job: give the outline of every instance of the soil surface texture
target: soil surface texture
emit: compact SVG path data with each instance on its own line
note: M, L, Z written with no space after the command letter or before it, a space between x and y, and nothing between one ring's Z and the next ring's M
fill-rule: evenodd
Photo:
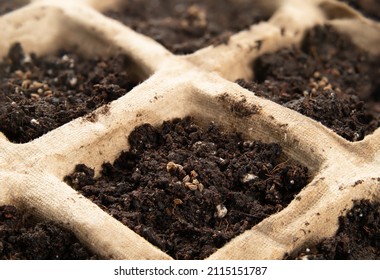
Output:
M0 130L11 142L24 143L34 139L74 119L84 115L103 105L124 95L137 84L132 81L126 70L128 60L123 56L117 56L107 59L96 58L85 59L75 54L62 51L57 55L49 55L41 57L24 53L20 44L14 44L8 54L0 64Z
M296 259L306 259L349 260L380 260L380 203L371 203L366 200L362 201L357 201L352 209L348 212L346 216L341 216L339 219L340 226L337 232L336 236L327 239L315 246L309 248L305 248Z
M31 217L17 210L15 207L7 205L8 206L0 206L0 260L75 260L98 259L98 257L92 253L82 245L73 234L53 223L49 222L37 222Z
M380 57L375 58L353 45L348 38L337 33L330 26L317 26L307 33L301 46L284 49L272 54L263 55L254 62L255 81L249 81L237 80L239 84L261 96L269 99L299 112L320 122L333 130L338 134L348 140L355 141L363 139L365 135L371 134L380 124L380 83L378 78L380 74Z
M243 140L239 134L226 134L214 122L204 129L194 123L191 117L164 122L159 128L147 124L137 127L129 136L130 149L122 153L114 164L104 163L100 178L94 178L94 171L83 165L77 165L75 172L65 178L68 183L118 220L176 259L204 259L234 237L240 234L265 218L283 209L308 182L308 169L286 160L279 145Z
M247 28L253 24L269 18L258 4L256 0L226 0L224 1L210 0L199 1L195 0L147 0L143 1L139 0L130 0L123 6L117 10L110 11L106 12L106 15L117 19L133 29L154 39L176 54L185 54L192 53L197 50L210 45L216 45L222 43L227 43L229 38L232 34Z
M365 16L378 21L380 20L380 2L377 0L340 0L341 2L345 2L362 13Z

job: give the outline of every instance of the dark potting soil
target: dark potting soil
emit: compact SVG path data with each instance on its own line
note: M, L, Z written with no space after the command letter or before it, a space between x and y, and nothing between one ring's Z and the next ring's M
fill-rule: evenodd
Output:
M312 118L332 129L338 134L351 141L357 141L363 139L365 135L371 134L380 124L380 83L378 78L380 74L380 58L375 58L353 45L348 38L337 33L330 26L317 26L306 34L301 47L295 47L284 49L272 54L263 55L255 61L253 66L256 77L254 81L236 81L242 86L254 92L259 96L267 98Z
M2 15L12 11L23 6L27 4L29 2L26 0L0 0L0 15Z
M136 31L146 35L154 39L176 54L188 54L207 46L228 42L229 38L232 34L247 28L253 24L269 18L266 15L255 0L227 0L222 2L215 0L205 0L201 1L197 0L148 0L144 1L138 0L131 0L119 9L106 12L105 14L122 22Z
M106 59L97 58L85 59L75 54L63 51L56 55L49 55L41 57L24 53L20 44L16 44L11 47L8 55L0 64L0 130L11 142L24 143L34 139L74 119L84 115L103 105L124 95L136 85L126 70L128 61L125 57L121 55Z
M0 206L0 260L75 260L98 259L98 257L92 253L82 245L73 234L53 223L49 222L37 222L31 217L17 210L15 207L7 205L8 206Z
M234 237L240 234L265 218L283 209L308 182L308 172L306 168L286 160L279 145L243 140L239 134L226 133L214 122L204 129L194 123L191 117L164 122L159 128L147 124L137 127L129 136L130 149L123 152L113 164L107 163L103 164L100 178L94 178L94 171L84 165L78 165L73 173L65 178L66 182L90 199L118 220L176 259L204 259Z
M356 201L354 206L346 215L339 218L339 228L335 237L326 239L315 246L309 248L305 248L297 257L297 259L310 259L315 260L319 259L334 260L380 260L380 203L372 203L367 200Z
M380 19L380 2L377 0L340 0L338 1L345 2L362 13L363 13L363 15L375 20L379 21Z

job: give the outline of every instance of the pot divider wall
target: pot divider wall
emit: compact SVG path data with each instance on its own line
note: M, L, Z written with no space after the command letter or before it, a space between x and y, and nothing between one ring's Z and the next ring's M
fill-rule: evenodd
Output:
M0 55L4 57L13 43L20 41L26 52L34 52L38 55L53 53L62 48L74 50L86 56L100 55L107 56L113 53L125 53L131 61L131 69L143 82L124 96L96 110L89 115L74 120L26 144L12 144L0 132L0 204L10 204L28 211L44 219L57 222L74 232L79 239L101 257L113 259L172 259L169 255L152 245L63 182L63 178L72 172L77 164L86 164L98 174L104 162L113 162L121 151L129 149L128 136L136 126L146 123L159 126L163 121L191 116L200 124L205 125L211 121L218 123L227 131L242 133L245 139L279 143L288 158L307 167L311 174L310 182L285 209L265 219L212 254L208 259L280 259L287 255L294 255L307 244L314 244L327 237L334 235L338 227L338 217L352 208L353 200L366 199L380 201L379 183L380 179L380 129L361 141L353 143L342 138L321 124L285 107L260 98L231 81L254 76L250 64L244 61L252 61L259 55L299 43L305 31L318 24L330 23L347 34L352 26L365 26L367 32L350 34L355 42L374 53L379 52L380 25L369 20L346 5L335 1L276 1L271 19L232 36L227 44L207 47L187 56L175 56L151 39L136 33L120 23L104 16L86 4L102 9L98 4L103 1L38 1L0 17L1 34Z

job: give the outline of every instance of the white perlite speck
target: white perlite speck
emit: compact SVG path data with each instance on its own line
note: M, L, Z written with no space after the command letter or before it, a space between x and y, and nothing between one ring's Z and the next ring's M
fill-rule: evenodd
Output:
M222 218L225 217L228 211L226 207L222 204L220 204L216 206L217 212L217 214L216 212L218 218Z

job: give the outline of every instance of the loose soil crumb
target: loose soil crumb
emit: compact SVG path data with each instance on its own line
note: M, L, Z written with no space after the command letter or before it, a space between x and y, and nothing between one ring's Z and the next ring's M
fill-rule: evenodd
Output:
M0 206L0 260L74 260L99 259L82 245L73 234L63 229L59 226L50 222L35 222L32 218L22 213L12 206Z
M300 259L313 259L342 260L380 260L380 203L372 203L367 200L355 202L354 207L350 210L346 216L341 216L339 219L340 226L336 235L323 241L317 245L303 250L297 258Z
M65 178L71 186L89 198L118 220L176 259L204 259L234 237L240 234L265 218L283 209L308 182L308 173L307 168L285 161L279 144L266 144L256 141L243 140L239 134L228 134L222 131L220 127L214 123L205 128L201 128L189 117L165 122L158 128L147 124L137 127L129 136L130 150L123 152L113 165L109 163L104 164L99 178L94 178L94 171L84 165L78 165L73 173Z
M261 110L260 106L247 104L245 97L243 97L239 100L238 101L233 97L232 97L226 93L225 93L218 97L218 99L226 104L231 112L231 113L236 115L241 118L248 117L252 115L256 114Z
M281 50L273 54L265 54L254 62L255 81L248 82L241 80L236 81L242 86L256 93L256 95L264 97L297 111L320 122L330 128L343 137L351 141L357 141L363 139L365 135L371 134L380 124L380 84L378 78L380 71L380 58L375 58L353 45L348 38L337 33L330 26L318 26L308 32L300 48L294 47Z
M74 119L91 112L101 106L124 95L137 84L126 71L128 62L127 58L121 55L108 59L94 58L86 60L73 53L63 51L56 55L37 57L33 54L29 55L24 53L20 44L16 44L11 47L8 55L0 64L0 131L6 135L11 142L24 143L34 139Z
M138 32L142 33L154 39L176 54L186 54L191 53L206 46L226 43L231 35L246 28L255 23L268 19L255 0L227 0L222 2L214 0L197 1L195 0L169 0L161 1L157 0L153 1L130 0L122 7L116 11L108 11L106 15L117 19Z

